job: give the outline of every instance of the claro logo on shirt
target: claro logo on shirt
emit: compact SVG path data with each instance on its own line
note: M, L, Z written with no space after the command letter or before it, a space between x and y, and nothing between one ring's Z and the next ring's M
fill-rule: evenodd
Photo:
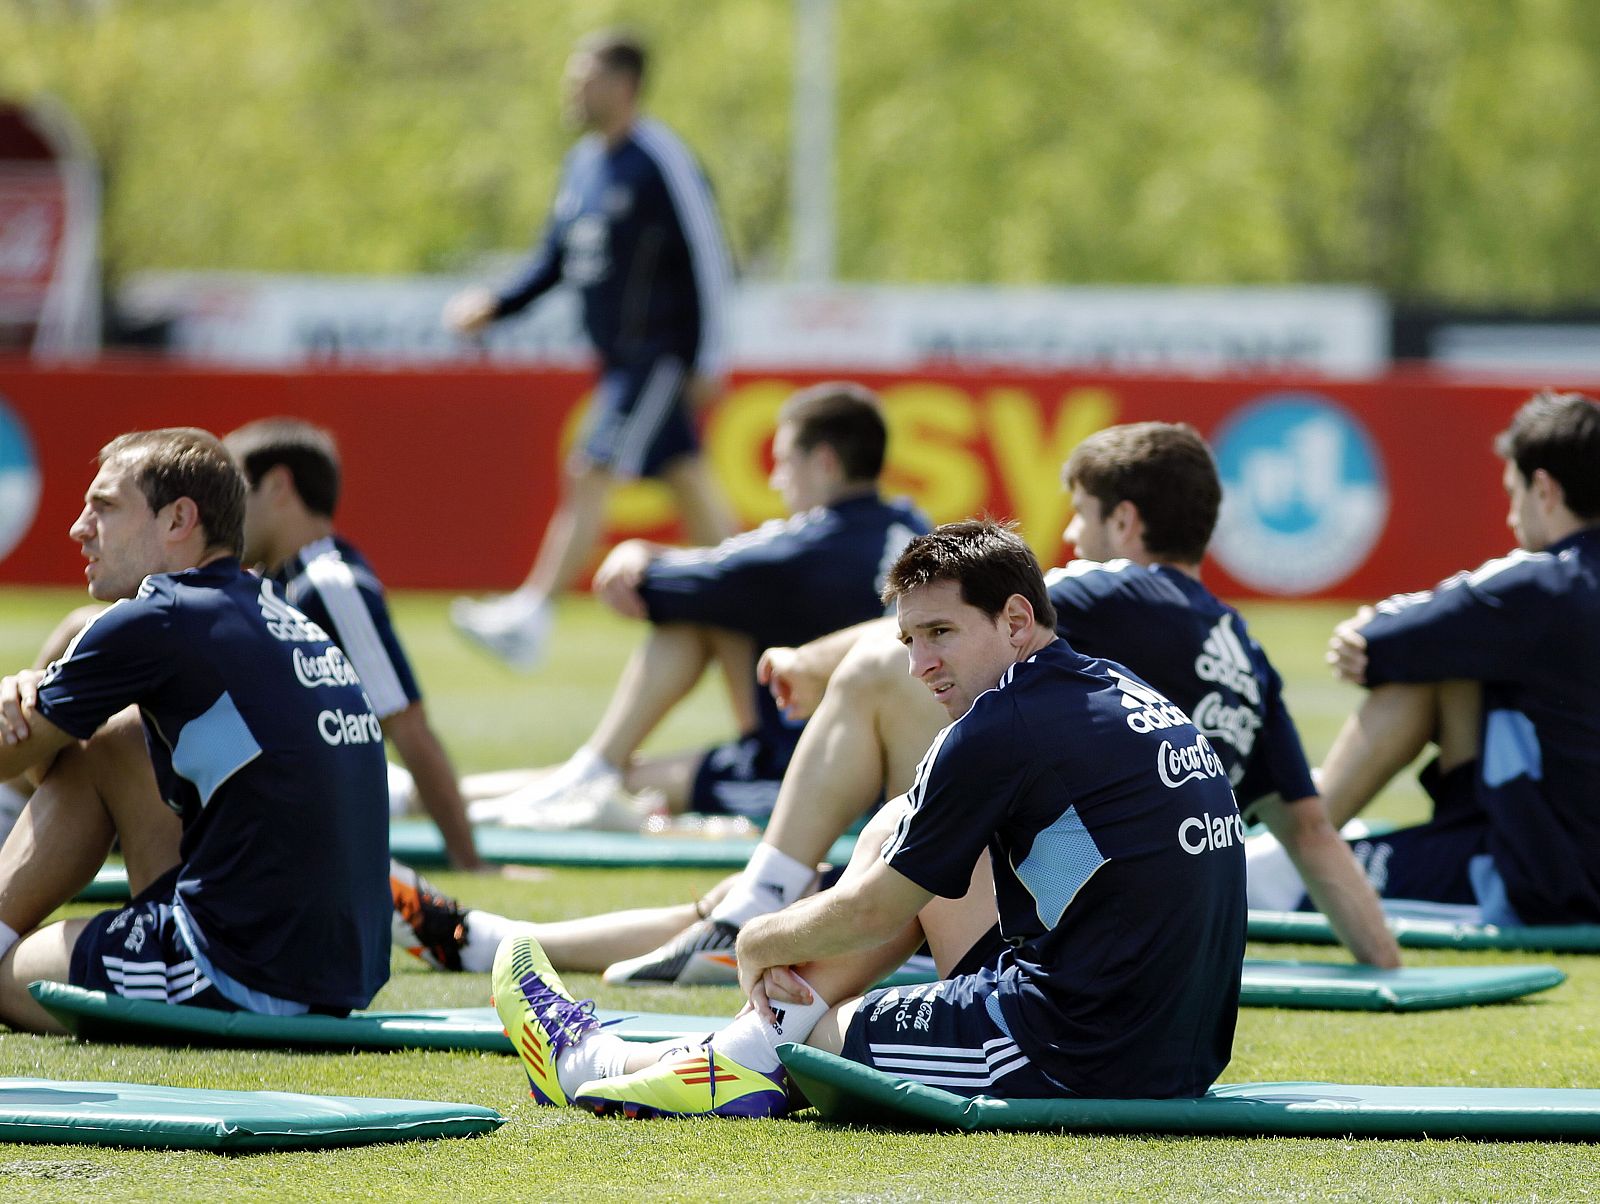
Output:
M1195 855L1231 847L1245 839L1245 825L1240 815L1213 816L1207 812L1199 817L1190 817L1181 822L1178 828L1179 843L1187 854Z
M322 739L331 746L382 743L383 735L379 720L371 712L353 713L338 709L320 711L317 720L317 728Z

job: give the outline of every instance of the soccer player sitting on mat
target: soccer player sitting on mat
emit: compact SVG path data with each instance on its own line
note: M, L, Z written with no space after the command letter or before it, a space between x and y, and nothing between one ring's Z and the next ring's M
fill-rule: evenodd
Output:
M293 418L271 418L250 423L224 436L223 442L242 469L247 483L243 562L263 567L286 600L322 627L336 641L359 676L383 730L406 767L405 782L440 830L451 865L456 869L481 870L462 796L451 762L430 723L415 676L391 620L383 586L361 553L334 530L334 515L340 498L341 468L334 439L327 431Z
M753 1007L701 1043L639 1048L603 1031L589 1006L573 1001L532 937L505 941L493 967L496 1007L524 1062L535 1100L631 1115L778 1115L788 1106L777 1044L802 1041L913 1080L999 1097L1188 1097L1203 1094L1229 1060L1237 1015L1244 932L1243 826L1220 758L1179 709L1121 665L1080 655L1058 637L1039 562L1015 534L990 522L947 525L912 542L889 571L884 597L894 603L911 670L951 720L919 766L911 789L873 817L840 884L744 926L737 946L740 979ZM861 993L926 940L944 978L931 984Z
M390 954L383 735L354 671L326 633L240 565L246 485L221 442L201 430L173 429L125 435L107 444L71 536L82 546L91 597L115 603L91 621L43 674L27 670L0 681L0 777L28 771L37 788L0 853L0 1017L14 1029L61 1031L26 991L39 978L165 1002L276 1014L346 1011L365 1006L387 979ZM135 898L123 909L38 927L91 879L118 840Z
M632 792L658 792L671 810L744 815L763 820L771 810L804 722L786 720L755 678L756 653L766 646L796 643L883 614L878 592L885 567L926 522L910 503L882 501L877 488L887 445L887 431L876 396L855 384L827 383L796 393L779 410L772 481L792 515L708 548L677 549L635 540L622 543L605 559L595 578L596 594L625 617L649 621L650 633L629 661L597 729L569 760L518 791L471 805L474 820L540 828L638 827L642 817ZM742 735L713 749L669 756L635 757L635 750L714 662L722 665Z
M1381 896L1437 904L1418 913L1502 925L1600 923L1600 402L1581 395L1540 393L1523 405L1497 441L1509 510L1507 520L1521 550L1452 577L1431 590L1391 597L1335 628L1328 655L1337 678L1367 687L1369 694L1341 731L1320 771L1322 794L1336 823L1355 815L1400 771L1431 744L1438 754L1420 776L1435 805L1428 823L1354 842L1354 850ZM1296 907L1303 888L1281 856L1251 853L1251 879L1276 875L1279 908Z
M1342 939L1360 961L1386 968L1400 963L1375 894L1317 799L1297 733L1281 696L1280 678L1235 611L1218 601L1199 580L1201 561L1219 510L1222 487L1208 449L1193 428L1163 422L1110 427L1085 439L1063 470L1077 510L1066 536L1083 558L1046 575L1058 634L1083 653L1124 662L1191 715L1227 768L1238 799L1279 837ZM880 798L909 790L913 769L948 719L923 687L907 676L892 621L879 620L794 648L768 649L762 667L788 712L811 716L782 784L771 821L747 868L698 905L630 911L544 924L516 922L429 896L448 921L432 925L431 961L485 971L501 938L522 932L539 937L556 969L603 971L612 983L721 983L735 981L733 950L740 926L807 893L830 844Z

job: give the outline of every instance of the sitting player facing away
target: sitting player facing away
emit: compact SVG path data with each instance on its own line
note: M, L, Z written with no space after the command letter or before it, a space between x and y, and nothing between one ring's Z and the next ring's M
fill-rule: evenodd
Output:
M659 791L672 811L740 814L758 820L770 813L803 724L785 720L755 678L756 652L767 646L796 643L883 614L878 595L885 567L927 522L903 501L884 501L877 490L887 448L887 430L876 395L857 385L833 382L803 390L788 399L778 413L772 483L793 515L710 547L678 549L631 539L615 548L595 576L596 594L625 617L649 621L650 633L628 664L597 728L569 760L518 792L472 804L473 820L536 827L637 827L641 817L621 791ZM690 691L713 661L723 666L742 733L738 739L705 751L647 758L634 755L643 741Z
M428 718L421 692L392 622L382 583L358 550L334 530L334 517L340 498L342 473L335 442L328 432L295 418L269 418L247 424L224 436L224 443L240 465L247 483L244 536L244 563L263 567L287 600L328 632L357 671L385 735L393 743L410 776L414 792L440 830L451 865L457 869L481 870L455 772Z
M240 565L245 483L222 444L202 430L173 429L124 435L107 445L71 536L82 546L91 597L115 603L91 621L43 675L27 670L0 681L0 777L30 771L37 788L0 854L0 951L0 1019L17 1029L61 1031L26 991L29 981L44 979L166 1002L278 1015L365 1007L387 978L390 899L385 886L387 817L381 731L354 673L323 631ZM136 896L121 910L40 926L91 879L117 839ZM308 683L296 669L306 663L340 667Z
M493 970L497 1006L528 1073L535 1100L638 1115L780 1115L788 1106L777 1044L803 1041L861 1063L962 1093L1014 1097L1193 1097L1205 1091L1228 1061L1237 1016L1245 911L1242 824L1220 760L1180 710L1118 664L1081 657L1059 638L1038 561L1015 534L990 522L948 525L912 542L890 570L884 598L894 602L911 669L952 720L923 759L911 790L873 818L840 884L742 927L737 949L741 983L753 1007L698 1046L628 1047L568 996L535 940L523 936L504 943ZM926 939L944 979L914 988L861 992Z
M1541 393L1523 405L1497 441L1510 508L1507 521L1522 549L1449 579L1432 590L1392 597L1336 628L1328 656L1337 677L1369 688L1368 696L1344 726L1321 769L1322 793L1335 823L1356 815L1389 781L1432 743L1438 756L1421 774L1435 804L1429 823L1355 842L1355 852L1384 899L1425 901L1422 913L1502 925L1600 923L1600 463L1600 402L1580 395ZM1262 864L1252 849L1251 881L1276 871L1282 892L1276 906L1295 907L1304 890L1286 864Z

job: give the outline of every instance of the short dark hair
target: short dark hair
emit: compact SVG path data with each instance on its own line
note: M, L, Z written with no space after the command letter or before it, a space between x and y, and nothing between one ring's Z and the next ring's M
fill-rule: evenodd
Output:
M263 476L278 464L287 466L297 492L309 512L329 518L334 516L340 496L341 472L336 443L331 433L302 420L285 417L256 420L225 435L223 442L238 462L251 489L258 487Z
M245 484L236 463L215 435L197 428L165 428L119 435L101 449L97 461L103 466L114 460L123 461L132 472L134 482L153 511L157 512L180 498L188 497L195 503L208 548L222 548L237 556L242 551Z
M986 518L945 524L911 541L888 571L881 599L888 605L912 590L947 580L958 584L962 601L981 610L992 619L1000 615L1011 595L1021 595L1031 605L1036 622L1053 630L1057 620L1037 557L1016 532L1015 523L1000 523Z
M824 382L796 393L785 402L778 414L779 424L793 424L796 449L806 453L821 443L829 446L837 455L846 478L853 482L875 481L882 471L887 445L887 429L879 399L871 390L852 382Z
M1109 427L1090 435L1075 448L1063 468L1063 479L1068 489L1079 487L1096 499L1107 514L1124 499L1134 503L1144 523L1144 545L1151 555L1192 564L1202 560L1218 517L1223 491L1215 463L1205 442L1193 427L1182 423L1147 422Z
M648 52L641 38L630 30L618 28L596 31L581 39L576 48L579 52L593 55L605 71L628 75L636 87L642 85L648 62Z
M1514 464L1525 480L1530 482L1535 471L1542 468L1562 487L1566 507L1577 517L1589 522L1600 517L1600 402L1585 395L1544 390L1531 397L1516 413L1507 429L1496 437L1496 453Z

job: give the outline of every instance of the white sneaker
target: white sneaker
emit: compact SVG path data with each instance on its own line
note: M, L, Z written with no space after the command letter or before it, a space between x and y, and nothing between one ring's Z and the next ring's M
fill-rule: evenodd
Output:
M553 794L543 783L490 802L496 804L494 821L508 827L542 830L639 831L643 821L653 808L653 801L645 796L633 796L622 788L620 775L613 772L597 775ZM484 822L474 813L474 822Z
M450 620L457 630L514 669L530 672L541 662L551 622L551 606L545 599L531 600L526 594L513 593L481 601L463 597L455 598L450 607Z

